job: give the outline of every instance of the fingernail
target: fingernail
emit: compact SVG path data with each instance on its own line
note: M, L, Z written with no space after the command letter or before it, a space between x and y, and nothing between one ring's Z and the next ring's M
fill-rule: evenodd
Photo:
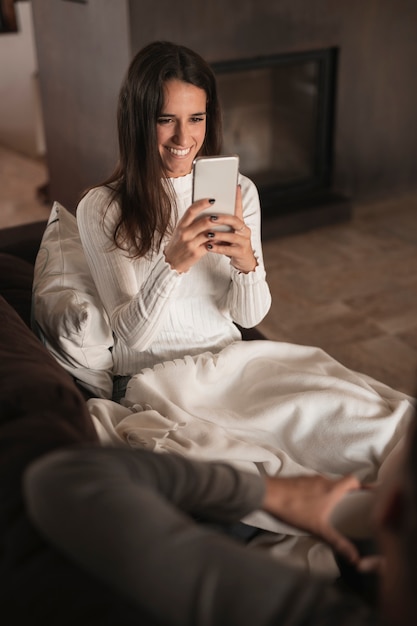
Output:
M211 221L215 221L219 218L218 217L217 215L213 215L211 216L210 217Z
M210 204L214 204L215 200L216 199L210 198L209 201Z
M207 237L212 238L216 235L212 232L208 232L210 233L207 233Z
M208 243L207 245L207 249L211 250L213 248L212 244Z

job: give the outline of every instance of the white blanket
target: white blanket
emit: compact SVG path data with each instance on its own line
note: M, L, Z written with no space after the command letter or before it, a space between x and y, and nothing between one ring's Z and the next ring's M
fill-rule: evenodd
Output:
M412 398L364 375L348 369L318 348L263 340L234 343L216 355L209 353L164 363L135 375L129 383L123 406L107 400L90 399L88 405L102 443L124 443L132 447L152 449L158 452L173 452L200 459L227 461L243 469L264 474L286 476L319 472L337 476L354 473L363 481L374 481L395 454L402 441L413 410ZM295 536L302 534L277 522L264 513L256 512L244 520L266 530Z

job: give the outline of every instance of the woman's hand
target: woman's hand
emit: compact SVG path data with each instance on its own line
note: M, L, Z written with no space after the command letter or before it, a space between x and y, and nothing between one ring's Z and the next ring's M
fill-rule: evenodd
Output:
M320 537L351 562L355 564L359 564L359 553L354 545L331 525L330 518L335 505L349 492L362 487L355 476L349 476L339 479L333 479L318 475L283 478L266 477L266 490L262 508L277 518L286 523Z
M252 249L250 228L246 226L243 220L243 212L240 185L237 189L235 215L217 215L215 209L215 200L203 199L192 204L177 224L170 241L165 248L164 252L166 260L172 268L181 273L188 271L199 259L209 252L225 255L230 258L233 266L238 270L246 274L256 269L257 262ZM214 228L216 224L231 226L231 232L216 231ZM213 214L209 216L200 216L201 212L211 206L213 207Z
M233 266L241 272L248 273L255 270L257 263L251 244L251 231L243 220L243 214L241 190L240 186L237 187L235 216L223 215L216 215L215 210L215 203L213 206L213 215L215 219L211 218L213 224L226 225L230 226L232 230L229 232L217 232L208 245L211 252L225 255L229 257Z
M209 244L214 236L212 229L213 222L211 220L210 216L198 217L201 212L211 206L213 201L206 199L202 199L197 201L190 206L180 220L175 228L171 239L164 250L166 261L170 264L171 268L180 273L186 272L201 258L210 250Z

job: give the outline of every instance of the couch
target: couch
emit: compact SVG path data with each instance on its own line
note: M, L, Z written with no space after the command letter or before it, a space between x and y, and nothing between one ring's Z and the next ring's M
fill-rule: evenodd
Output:
M137 624L137 612L127 601L69 561L44 541L31 524L26 514L21 487L22 476L29 463L39 456L58 447L97 442L97 437L87 409L83 395L70 376L54 359L30 329L31 294L34 262L45 225L41 222L0 231L0 281L1 285L0 306L0 508L0 618L2 623L8 626L27 624L33 626L86 624L115 626Z
M25 468L37 457L59 447L83 444L98 444L98 439L85 402L86 395L56 360L31 330L31 311L33 268L46 222L35 223L0 230L0 504L0 622L8 626L27 624L47 626L83 624L124 626L137 623L137 613L127 600L82 570L45 542L29 521L23 501L21 483ZM256 329L244 331L244 339L254 339L263 337Z

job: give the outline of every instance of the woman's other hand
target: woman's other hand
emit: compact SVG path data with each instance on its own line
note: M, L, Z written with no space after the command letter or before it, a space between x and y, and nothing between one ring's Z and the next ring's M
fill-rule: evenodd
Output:
M205 199L194 202L188 209L178 223L169 242L165 248L164 252L166 260L172 268L181 273L188 271L199 259L209 252L225 255L230 259L233 266L241 272L248 273L256 269L257 263L251 244L251 231L243 220L242 199L240 185L237 189L235 215L217 214L215 210L215 200ZM230 226L231 231L216 231L215 225L223 225ZM200 216L201 212L211 206L213 207L213 214Z
M208 245L210 252L224 255L230 258L232 265L239 271L243 273L248 273L255 270L257 263L252 247L251 240L251 230L245 223L243 219L243 214L241 188L237 187L235 216L223 215L216 215L214 203L213 210L212 224L225 225L232 227L230 232L218 232L214 231L214 236Z

